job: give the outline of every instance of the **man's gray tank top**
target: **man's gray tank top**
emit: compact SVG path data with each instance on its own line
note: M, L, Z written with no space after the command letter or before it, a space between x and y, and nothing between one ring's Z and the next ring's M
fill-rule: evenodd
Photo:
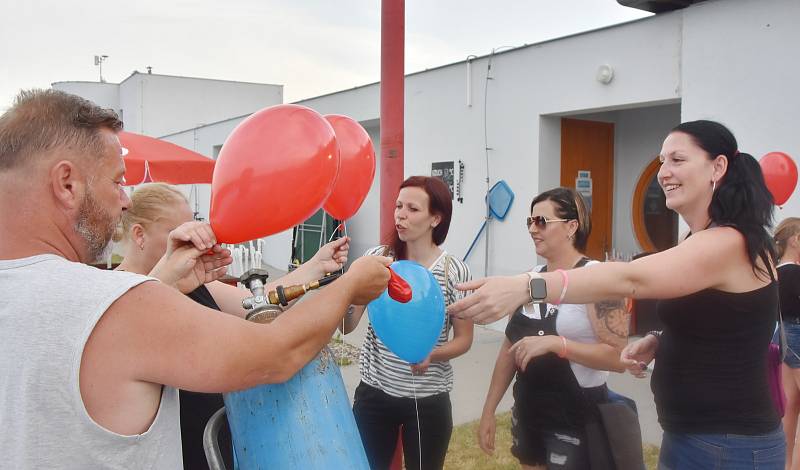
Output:
M84 346L99 319L110 305L131 288L152 278L130 273L101 270L53 255L39 255L18 260L0 260L0 468L27 469L182 469L182 462L177 389L164 386L159 410L150 428L144 434L129 436L116 434L95 423L84 409L79 386L79 368Z

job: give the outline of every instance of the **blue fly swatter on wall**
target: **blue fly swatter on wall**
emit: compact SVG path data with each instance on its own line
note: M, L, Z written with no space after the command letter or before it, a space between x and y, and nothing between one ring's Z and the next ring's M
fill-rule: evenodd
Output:
M509 211L514 199L514 194L510 187L504 180L500 180L492 186L488 193L486 199L488 204L490 216L501 221L505 219ZM489 217L483 223L462 260L466 261L486 227Z

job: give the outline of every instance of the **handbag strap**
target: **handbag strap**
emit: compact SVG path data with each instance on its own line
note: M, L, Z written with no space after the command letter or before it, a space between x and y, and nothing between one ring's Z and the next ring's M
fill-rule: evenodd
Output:
M449 271L451 260L451 256L445 252L444 275L445 296L449 294L450 289L449 278ZM450 323L450 315L445 314L445 331L449 333Z
M781 362L785 359L788 349L786 335L783 325L781 306L779 300L777 305L778 311L778 336L780 356ZM777 278L773 274L772 270L769 268L769 276L773 282L779 282ZM791 351L798 359L800 359L794 351Z

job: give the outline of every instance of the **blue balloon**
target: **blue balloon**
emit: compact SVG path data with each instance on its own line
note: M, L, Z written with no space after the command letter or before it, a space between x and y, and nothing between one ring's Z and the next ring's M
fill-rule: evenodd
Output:
M368 304L368 313L373 329L384 344L400 358L413 364L421 362L428 356L435 346L444 324L445 316L444 298L438 283L430 271L416 262L405 260L393 262L391 268L410 284L412 292L412 299L406 303L394 301L385 290L379 297Z

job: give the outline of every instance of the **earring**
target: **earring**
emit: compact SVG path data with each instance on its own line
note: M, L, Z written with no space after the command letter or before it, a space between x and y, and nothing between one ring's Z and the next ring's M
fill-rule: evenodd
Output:
M144 243L140 243L139 245L140 251L143 251L144 249Z
M715 192L716 186L716 181L712 181L712 193Z

